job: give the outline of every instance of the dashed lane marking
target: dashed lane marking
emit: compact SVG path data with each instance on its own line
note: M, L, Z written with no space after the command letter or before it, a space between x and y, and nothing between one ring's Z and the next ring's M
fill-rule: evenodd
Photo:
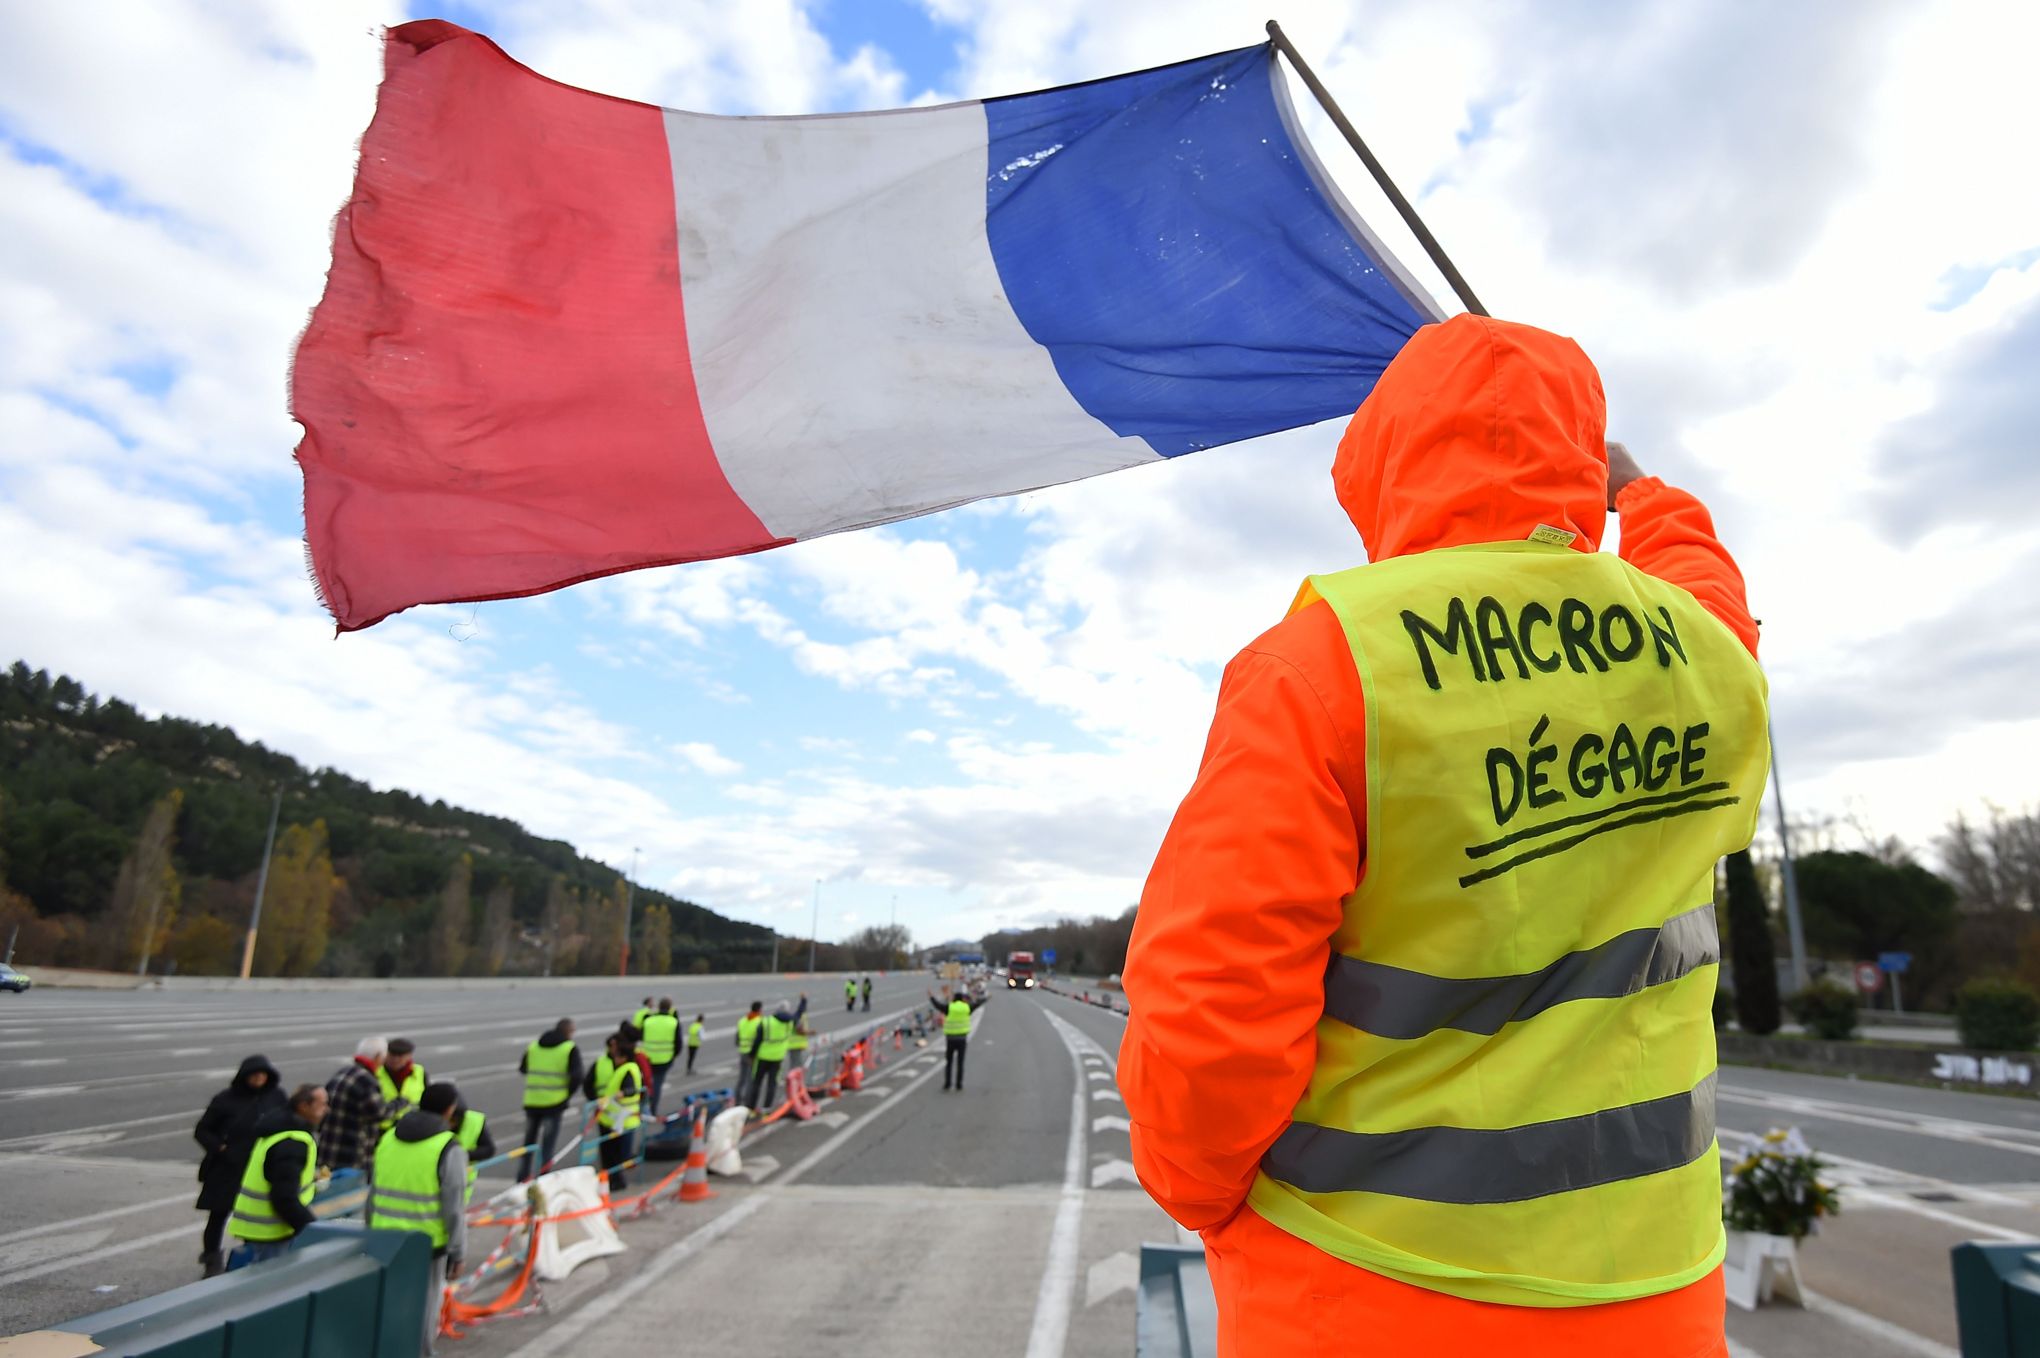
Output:
M1130 1123L1128 1119L1115 1116L1107 1115L1094 1118L1091 1125L1093 1133L1114 1130L1130 1134Z

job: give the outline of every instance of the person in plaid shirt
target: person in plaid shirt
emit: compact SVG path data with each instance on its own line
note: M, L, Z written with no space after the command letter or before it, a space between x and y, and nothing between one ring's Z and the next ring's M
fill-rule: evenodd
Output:
M320 1163L333 1171L352 1168L366 1169L372 1156L385 1110L377 1075L387 1051L387 1039L371 1036L360 1041L353 1061L332 1076L325 1085L329 1100L329 1110L317 1130Z

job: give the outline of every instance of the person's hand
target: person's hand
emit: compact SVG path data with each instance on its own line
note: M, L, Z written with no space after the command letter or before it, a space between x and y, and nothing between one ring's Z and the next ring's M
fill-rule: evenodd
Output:
M1634 481L1642 478L1645 474L1623 443L1611 440L1605 442L1608 470L1607 508L1611 511L1616 510L1616 502L1620 491Z

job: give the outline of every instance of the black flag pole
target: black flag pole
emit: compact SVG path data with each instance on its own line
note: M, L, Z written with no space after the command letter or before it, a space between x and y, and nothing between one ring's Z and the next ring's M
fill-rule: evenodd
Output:
M1320 80L1274 20L1269 20L1265 28L1276 48L1282 53L1358 156L1468 311L1485 317L1489 314L1409 201L1405 198Z

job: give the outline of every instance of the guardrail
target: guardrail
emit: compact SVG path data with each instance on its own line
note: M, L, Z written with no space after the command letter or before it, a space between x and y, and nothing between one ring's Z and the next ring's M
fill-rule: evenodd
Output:
M2028 1243L1986 1244L1971 1242L1953 1248L1952 1258L1962 1358L2040 1358L2040 1241Z
M55 1334L82 1337L98 1348L62 1347L45 1332L0 1341L0 1354L92 1353L111 1358L301 1358L344 1354L352 1358L417 1358L422 1349L431 1255L430 1241L416 1231L368 1231L354 1224L320 1223L306 1229L297 1247L275 1259L56 1326Z
M1142 1244L1139 1285L1136 1301L1136 1358L1212 1358L1217 1352L1217 1310L1203 1247L1166 1244Z

